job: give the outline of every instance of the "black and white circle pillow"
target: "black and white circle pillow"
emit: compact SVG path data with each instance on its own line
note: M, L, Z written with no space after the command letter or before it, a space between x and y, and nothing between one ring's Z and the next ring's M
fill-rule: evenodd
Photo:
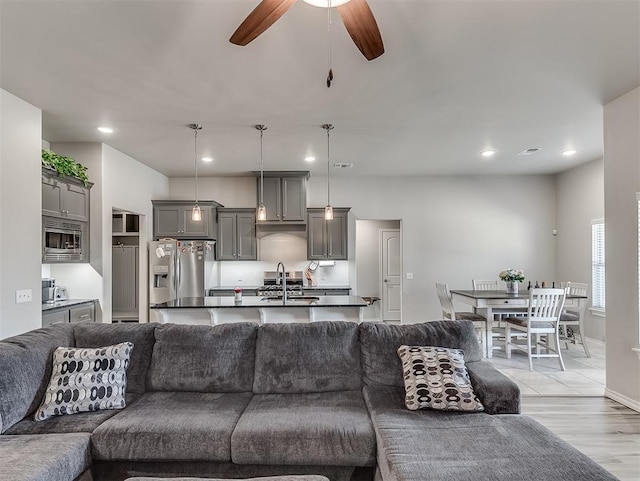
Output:
M126 371L129 365L133 342L124 342L119 344L96 348L74 348L58 347L53 354L53 368L52 375L43 400L34 417L35 421L42 421L53 416L111 409L121 409L126 406L125 397L127 380Z
M462 350L450 348L426 346L413 346L401 345L397 351L403 365L403 376L406 394L405 401L406 407L411 410L426 409L453 411L483 411L484 408L473 390L471 383L464 361L464 354Z

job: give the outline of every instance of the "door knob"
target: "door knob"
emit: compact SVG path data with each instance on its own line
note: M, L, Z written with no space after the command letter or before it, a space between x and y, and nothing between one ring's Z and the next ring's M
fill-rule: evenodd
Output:
M384 281L385 283L388 282L388 279L385 278Z

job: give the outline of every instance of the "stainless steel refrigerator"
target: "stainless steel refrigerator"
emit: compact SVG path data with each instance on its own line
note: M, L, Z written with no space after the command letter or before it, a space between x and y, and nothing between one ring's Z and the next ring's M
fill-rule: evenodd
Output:
M163 240L150 242L149 251L149 267L150 271L149 280L150 284L149 297L150 304L156 304L183 297L205 297L205 282L207 270L215 259L215 241L193 240L181 240L165 239Z

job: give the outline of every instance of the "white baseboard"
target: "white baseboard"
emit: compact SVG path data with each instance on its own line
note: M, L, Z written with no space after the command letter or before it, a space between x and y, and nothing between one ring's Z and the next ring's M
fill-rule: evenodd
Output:
M590 343L597 344L603 346L607 345L606 344L606 342L601 340L590 338L585 336L585 341L587 341Z
M629 408L635 411L640 412L640 401L635 400L607 388L606 387L604 393L606 397L620 403Z

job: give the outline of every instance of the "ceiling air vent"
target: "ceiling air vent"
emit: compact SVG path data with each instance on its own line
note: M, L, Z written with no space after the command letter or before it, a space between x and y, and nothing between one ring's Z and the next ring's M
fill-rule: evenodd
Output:
M334 168L344 169L345 168L351 168L353 167L353 163L339 163L337 162L333 164Z
M542 149L540 148L528 148L518 153L517 155L526 156L532 155L540 151Z

